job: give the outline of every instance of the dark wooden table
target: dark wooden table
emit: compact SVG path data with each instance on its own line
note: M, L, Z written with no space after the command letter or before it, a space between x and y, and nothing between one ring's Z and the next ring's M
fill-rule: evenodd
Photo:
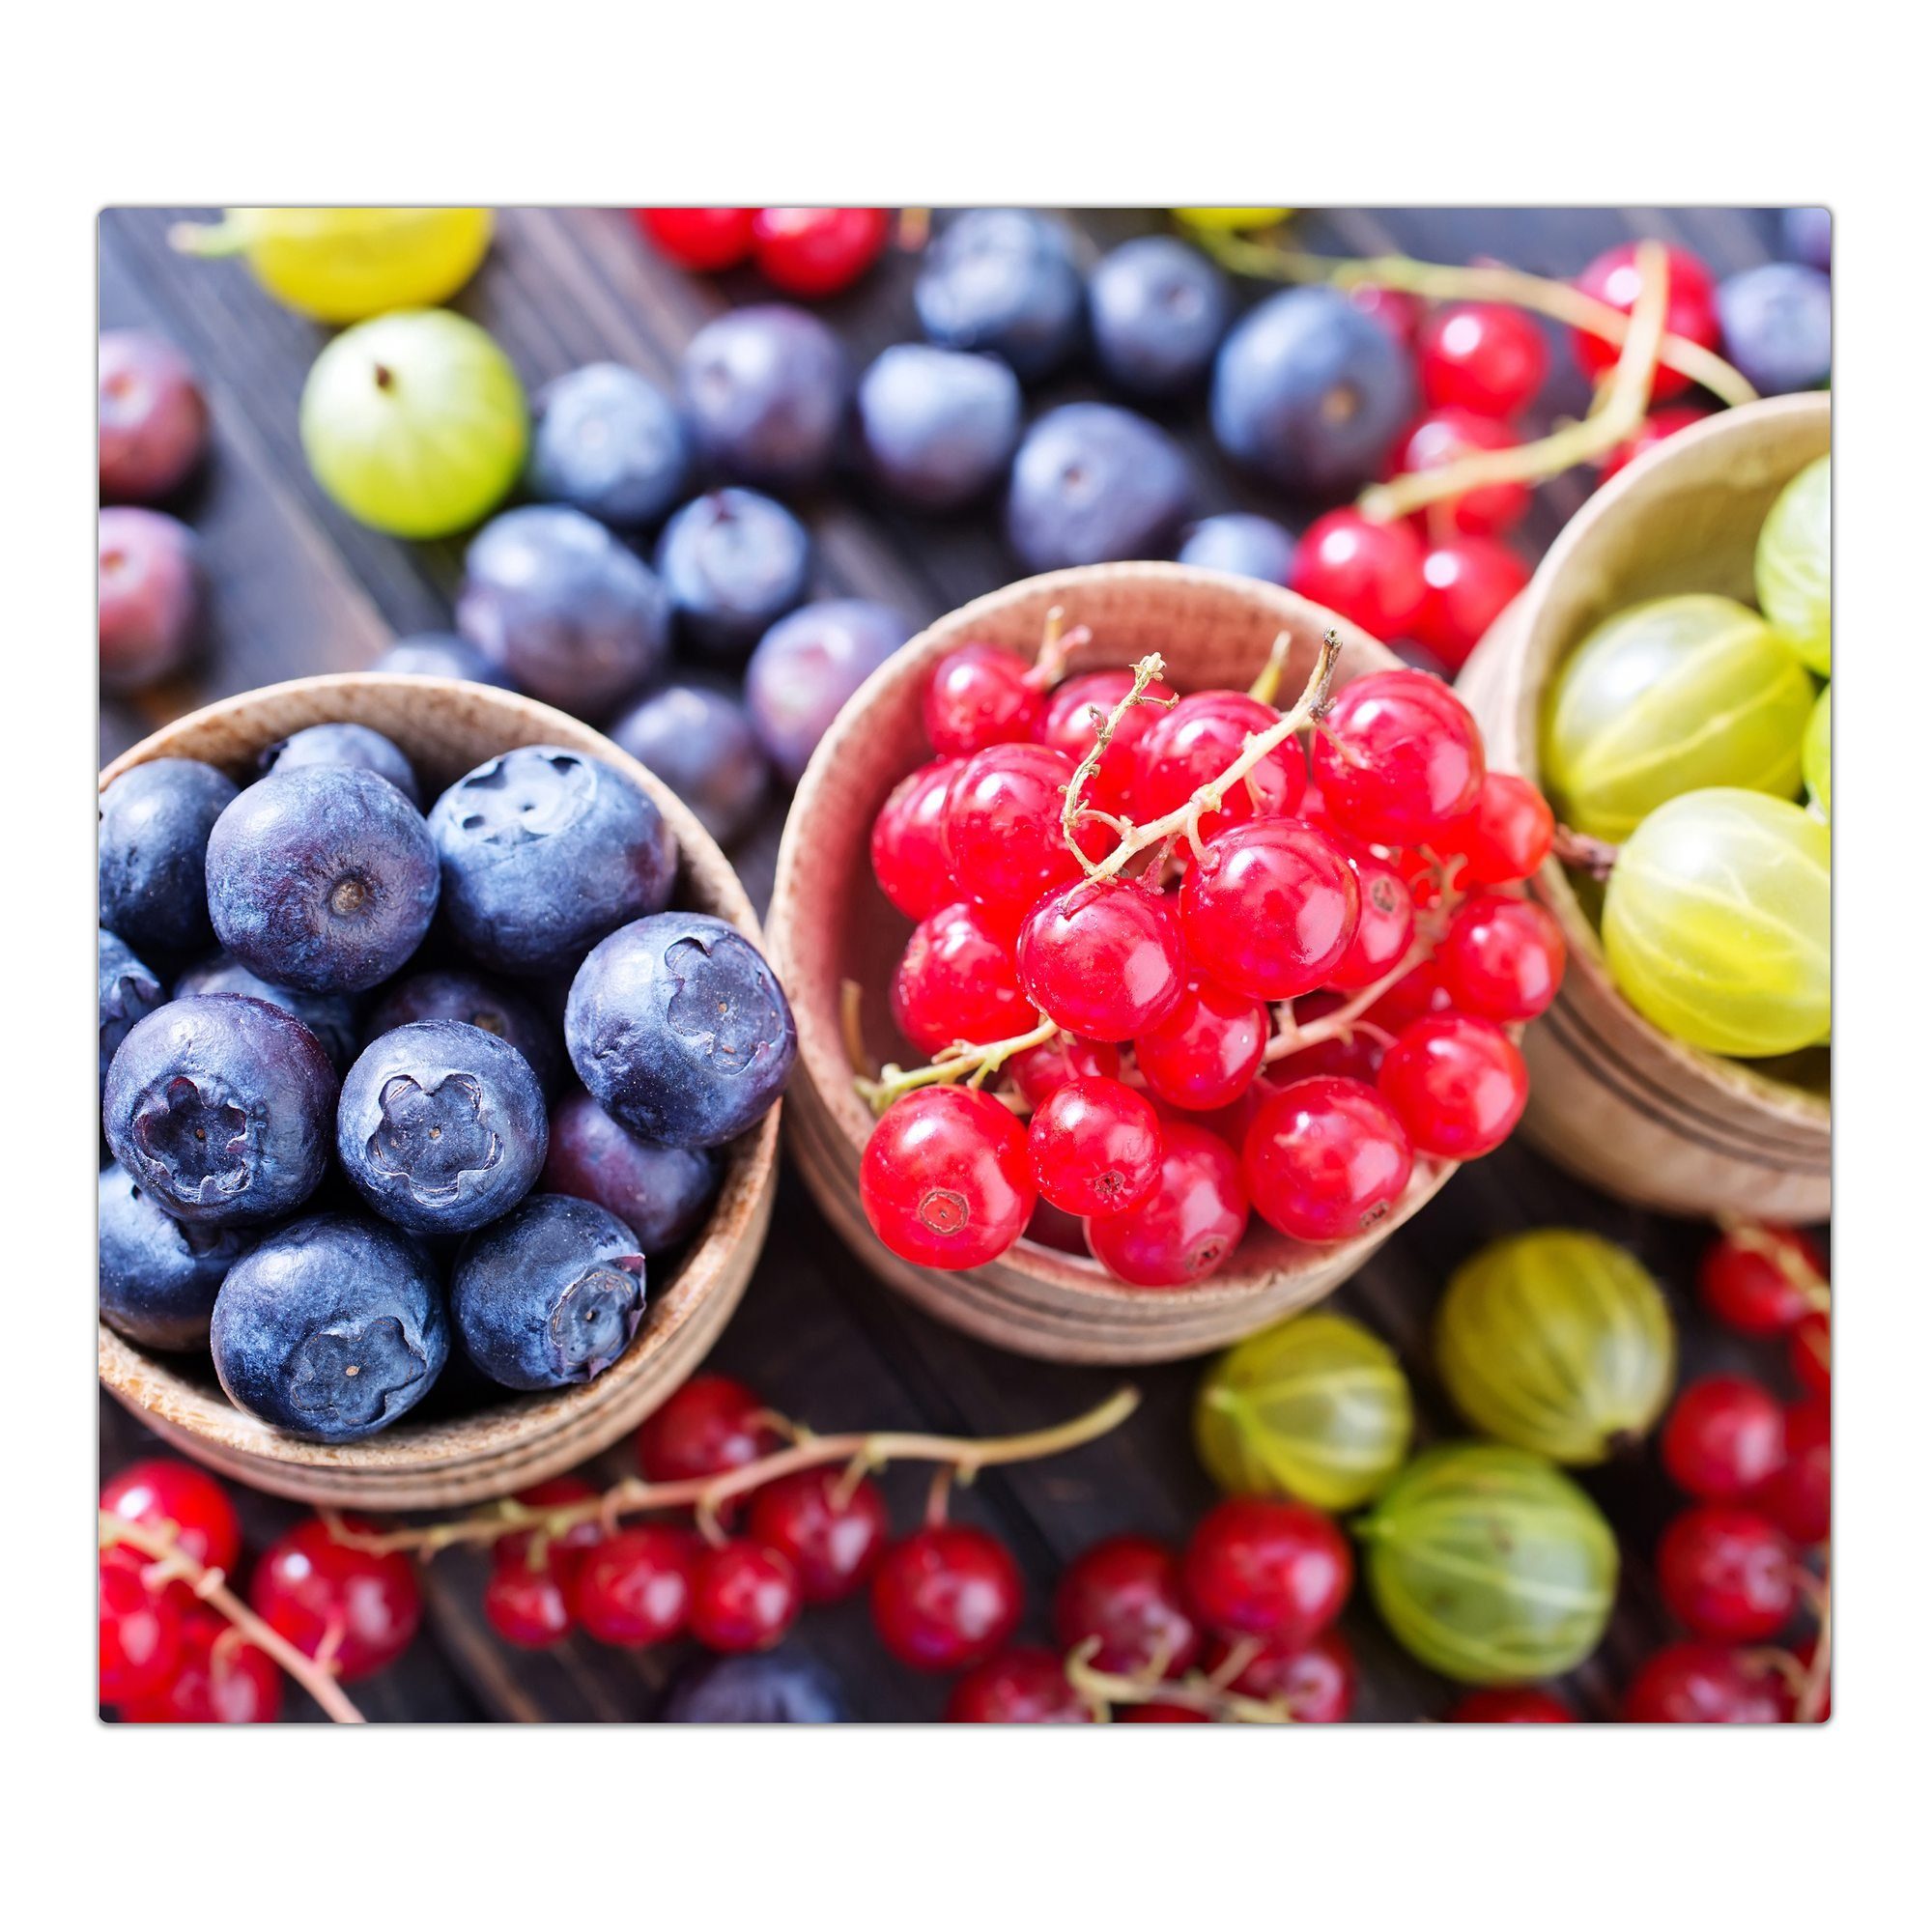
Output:
M297 429L298 391L325 331L268 300L240 265L186 262L167 248L166 228L186 211L110 211L100 229L101 325L153 327L182 344L207 381L214 418L213 461L180 510L203 536L214 590L213 645L192 677L101 711L102 760L173 715L210 698L291 676L363 667L396 635L447 627L463 545L405 545L355 525L322 497L301 457ZM925 1318L873 1281L834 1236L794 1177L784 1177L772 1237L747 1296L712 1361L819 1430L918 1426L980 1435L1029 1428L1082 1410L1124 1378L1118 1373L1038 1364L980 1346ZM506 211L485 270L454 304L492 328L530 386L594 358L621 359L668 386L683 344L713 314L764 292L751 275L691 279L649 254L621 213ZM1773 1369L1767 1353L1714 1330L1691 1304L1690 1274L1708 1229L1622 1207L1514 1145L1465 1170L1333 1300L1396 1347L1418 1393L1424 1436L1458 1433L1433 1369L1427 1327L1442 1283L1459 1261L1485 1241L1521 1227L1589 1226L1637 1250L1668 1288L1690 1366ZM1179 1541L1212 1497L1189 1445L1188 1410L1199 1363L1136 1372L1146 1402L1126 1427L1081 1453L984 1476L954 1507L1009 1540L1029 1580L1028 1634L1044 1635L1044 1606L1059 1567L1097 1536L1133 1529ZM628 1655L578 1639L537 1656L501 1644L479 1614L484 1559L452 1551L426 1571L427 1625L405 1662L356 1693L371 1717L398 1720L601 1720L647 1718L678 1653ZM1770 210L1344 211L1302 217L1296 230L1309 248L1354 255L1397 249L1443 261L1491 256L1545 273L1572 273L1605 245L1642 234L1690 244L1723 274L1775 256L1777 222ZM799 505L819 543L818 594L880 597L923 622L1019 574L989 517L919 523L844 491ZM1666 1634L1647 1558L1674 1500L1650 1452L1582 1478L1615 1521L1626 1554L1618 1613L1605 1645L1567 1688L1581 1712L1606 1717L1629 1671ZM791 1640L837 1669L866 1719L929 1719L940 1712L945 1686L895 1665L872 1639L863 1603L810 1614ZM1362 1670L1356 1717L1383 1720L1440 1715L1456 1694L1393 1645L1359 1590L1343 1625ZM861 364L889 342L916 337L910 260L895 257L823 310ZM1298 525L1314 512L1246 488L1214 457L1198 401L1170 419L1197 458L1208 508L1261 508ZM1575 474L1545 488L1520 540L1538 554L1587 492ZM755 901L768 895L783 800L733 854ZM103 1397L101 1473L155 1449L154 1439ZM241 1494L251 1551L300 1514L276 1498ZM1152 212L1111 211L1079 218L1095 248L1159 224ZM1584 394L1560 347L1545 409L1576 410ZM907 1469L885 1478L902 1519L919 1508L924 1474ZM1096 392L1082 373L1046 386L1036 407ZM627 1444L589 1472L608 1481L630 1469ZM292 1716L318 1715L297 1694Z

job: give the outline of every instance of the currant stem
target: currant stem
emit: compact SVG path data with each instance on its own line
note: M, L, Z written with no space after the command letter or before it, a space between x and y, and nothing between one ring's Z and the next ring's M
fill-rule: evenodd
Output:
M1363 1015L1398 982L1431 956L1435 941L1417 938L1397 965L1340 1008L1304 1026L1294 1022L1292 1001L1279 1003L1277 1028L1264 1050L1264 1063L1270 1064L1326 1040L1346 1037L1362 1019Z
M1578 833L1560 823L1555 827L1550 850L1563 866L1582 871L1600 882L1608 878L1622 848L1616 844Z
M1271 646L1267 662L1249 688L1249 696L1260 702L1272 705L1292 650L1292 634L1285 630L1277 634Z
M1037 1013L1038 1024L1026 1034L984 1044L957 1042L929 1065L906 1071L889 1064L877 1078L856 1077L854 1086L877 1115L883 1114L896 1099L921 1087L953 1083L965 1074L969 1086L978 1088L1012 1055L1054 1039L1061 1030L1057 1023Z
M1094 743L1076 768L1066 787L1062 813L1063 838L1091 877L1105 876L1078 845L1077 832L1084 813L1080 802L1083 790L1108 750L1122 719L1133 707L1145 701L1148 686L1158 679L1165 668L1160 654L1152 653L1135 665L1130 688L1106 716L1095 720ZM1132 829L1113 819L1124 847Z
M1237 1693L1199 1671L1172 1680L1151 1674L1128 1676L1101 1671L1092 1663L1101 1640L1093 1636L1074 1648L1066 1657L1065 1667L1068 1683L1090 1705L1102 1706L1170 1703L1239 1722L1281 1724L1294 1721L1285 1703L1260 1700Z
M1785 1280L1805 1296L1814 1312L1829 1314L1831 1307L1831 1286L1790 1243L1777 1241L1769 1229L1759 1223L1720 1216L1719 1225L1737 1247L1769 1262Z

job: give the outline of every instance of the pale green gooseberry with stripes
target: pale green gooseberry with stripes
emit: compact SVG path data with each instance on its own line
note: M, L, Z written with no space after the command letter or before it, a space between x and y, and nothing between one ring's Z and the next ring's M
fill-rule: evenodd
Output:
M1494 1443L1456 1442L1427 1450L1402 1472L1372 1512L1357 1522L1371 1593L1388 1631L1421 1663L1460 1683L1506 1686L1553 1676L1576 1667L1599 1646L1612 1609L1620 1565L1615 1538L1594 1502L1548 1461L1522 1450Z
M1453 1404L1474 1428L1501 1441L1575 1466L1599 1463L1649 1434L1670 1397L1675 1374L1677 1336L1660 1286L1636 1257L1599 1235L1548 1228L1493 1240L1463 1264L1452 1276L1435 1317L1436 1360Z
M1747 1058L1783 1055L1823 1040L1831 1031L1831 834L1828 825L1794 804L1744 790L1718 788L1690 793L1651 813L1622 846L1605 888L1602 927L1608 967L1617 987L1638 1011L1670 1036L1714 1053Z
M1802 662L1819 675L1830 677L1832 666L1831 546L1832 541L1831 459L1826 455L1813 461L1784 487L1761 528L1755 554L1755 579L1760 609Z
M1678 795L1708 786L1733 786L1795 799L1801 781L1801 741L1815 695L1812 680L1759 614L1727 598L1698 594L1657 599L1626 610L1600 625L1567 659L1553 681L1546 710L1542 746L1543 771L1560 817L1574 830L1613 843L1626 838L1647 814Z
M1804 782L1815 810L1829 822L1831 814L1832 744L1832 693L1829 684L1820 694L1806 728L1803 749L1803 768Z
M1214 1364L1199 1387L1194 1415L1195 1441L1202 1463L1218 1486L1230 1494L1290 1496L1330 1512L1356 1508L1373 1499L1402 1466L1414 1430L1410 1388L1392 1350L1365 1327L1341 1316L1320 1313L1294 1317L1241 1342Z

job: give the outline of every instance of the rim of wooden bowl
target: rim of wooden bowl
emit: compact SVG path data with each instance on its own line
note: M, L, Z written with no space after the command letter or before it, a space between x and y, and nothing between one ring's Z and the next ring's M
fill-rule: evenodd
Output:
M1110 647L1100 606L1159 590L1197 608L1205 630L1214 614L1238 611L1257 635L1253 671L1260 672L1273 635L1286 628L1296 639L1295 665L1282 677L1282 695L1297 692L1321 634L1332 628L1344 642L1339 684L1377 669L1400 668L1400 659L1358 627L1281 586L1171 562L1123 562L1071 568L1017 581L946 614L913 638L866 681L821 742L800 781L780 849L769 924L773 962L792 999L799 1036L799 1094L789 1132L802 1154L809 1135L812 1156L800 1164L816 1194L832 1184L819 1171L827 1154L853 1178L852 1198L824 1204L849 1238L865 1227L856 1200L856 1173L872 1116L854 1091L842 1037L835 974L826 997L801 960L801 940L823 921L843 923L851 879L840 876L842 852L815 850L818 832L839 787L838 774L856 746L875 739L880 709L907 702L940 655L984 635L1034 657L1048 611L1060 606L1068 628L1092 622L1099 635L1069 659L1073 672L1120 666L1119 646ZM997 1278L1004 1272L1081 1305L1076 1317L1101 1329L1112 1320L1144 1335L1166 1325L1216 1330L1185 1350L1194 1353L1236 1332L1215 1319L1264 1296L1270 1321L1287 1312L1281 1291L1299 1278L1321 1278L1309 1299L1340 1282L1446 1184L1457 1164L1420 1157L1406 1193L1371 1232L1331 1247L1291 1242L1254 1215L1234 1263L1193 1287L1150 1290L1117 1282L1095 1262L1022 1240L984 1268L949 1272L897 1264L886 1277L919 1281L918 1298L984 1336L993 1332L971 1303L1015 1302L1015 1291ZM907 743L875 796L860 802L867 828L892 784L932 754L922 740ZM1084 1359L1128 1359L1104 1344ZM961 1306L948 1310L946 1296L955 1283ZM877 1254L862 1251L875 1270L884 1272Z
M543 1396L517 1395L473 1413L415 1423L409 1417L360 1442L333 1445L299 1440L233 1406L217 1387L185 1376L164 1353L149 1352L99 1323L99 1378L115 1396L171 1440L261 1486L306 1498L365 1477L371 1504L411 1508L412 1484L421 1482L423 1506L499 1494L578 1463L634 1427L694 1370L739 1300L769 1221L776 1185L781 1105L727 1149L719 1199L671 1276L653 1287L643 1329L616 1364L590 1382ZM101 789L133 766L165 756L195 756L232 771L291 731L318 722L363 722L393 736L415 762L453 779L495 753L535 743L556 744L613 764L639 784L664 815L679 852L679 896L695 908L726 920L763 949L760 923L730 864L689 809L653 774L586 724L519 694L465 681L353 671L293 680L230 696L171 722L116 758L99 776Z

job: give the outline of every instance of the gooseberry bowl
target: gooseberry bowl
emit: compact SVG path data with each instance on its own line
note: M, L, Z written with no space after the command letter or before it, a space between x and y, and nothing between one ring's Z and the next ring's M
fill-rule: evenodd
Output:
M1816 1049L1778 1063L1726 1059L1669 1037L1627 1002L1611 979L1602 939L1571 875L1552 856L1531 886L1560 925L1570 955L1559 995L1523 1037L1531 1093L1520 1129L1538 1150L1584 1179L1627 1201L1680 1213L1803 1223L1827 1217L1831 1207L1831 1113L1828 1055ZM1538 743L1547 692L1563 659L1605 617L1648 598L1703 590L1754 604L1753 562L1758 531L1781 489L1831 445L1831 398L1807 393L1734 408L1667 439L1598 491L1553 544L1527 589L1492 629L1464 668L1457 687L1482 724L1491 765L1541 783Z
M491 1388L466 1409L437 1390L425 1408L360 1441L331 1447L288 1435L230 1405L206 1358L145 1351L102 1323L99 1335L99 1378L111 1394L170 1445L243 1484L306 1502L383 1511L457 1506L504 1495L573 1467L633 1429L694 1373L739 1302L769 1225L776 1189L779 1107L725 1149L721 1190L707 1220L663 1270L650 1274L645 1321L620 1360L594 1380L553 1394L524 1396ZM375 673L309 677L243 694L177 720L126 753L100 775L103 787L132 766L159 757L197 757L242 777L265 748L303 727L327 722L355 722L384 732L406 752L432 796L492 754L528 744L554 744L605 760L637 781L660 810L679 849L676 904L724 919L763 946L753 909L727 861L690 811L647 770L581 722L520 696L469 682Z
M908 1062L890 1016L889 984L912 925L880 893L868 864L871 824L893 787L928 756L921 720L922 697L934 664L964 641L991 642L1036 658L1050 611L1092 634L1069 654L1069 672L1125 666L1158 650L1167 683L1180 691L1251 685L1284 631L1293 644L1278 695L1287 703L1308 679L1324 631L1341 639L1337 685L1398 662L1361 630L1281 587L1177 564L1130 562L1073 568L1022 581L964 606L913 639L863 685L820 745L801 781L781 849L769 925L773 962L792 1001L801 1049L787 1106L787 1140L802 1174L836 1229L873 1272L929 1313L987 1342L1046 1360L1119 1364L1190 1357L1227 1345L1329 1294L1443 1185L1454 1165L1419 1155L1407 1191L1368 1234L1333 1246L1306 1246L1279 1235L1254 1216L1236 1253L1199 1284L1168 1290L1127 1287L1093 1261L1022 1239L989 1264L957 1272L922 1268L895 1256L874 1236L859 1202L860 1164L874 1116L857 1090L841 1008L843 982L856 983L863 1050L871 1063Z

